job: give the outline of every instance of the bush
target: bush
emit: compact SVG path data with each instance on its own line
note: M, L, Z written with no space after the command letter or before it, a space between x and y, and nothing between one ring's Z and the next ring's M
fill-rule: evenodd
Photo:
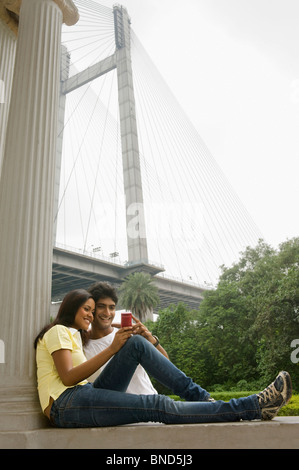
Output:
M282 408L278 414L278 416L299 416L299 395L293 395L290 401L286 406Z
M238 380L237 384L234 384L230 381L228 381L223 384L215 384L208 387L208 391L214 394L216 392L229 392L229 393L242 391L242 394L244 390L257 390L259 391L264 389L268 384L264 379L260 379L249 381L243 379L239 381Z

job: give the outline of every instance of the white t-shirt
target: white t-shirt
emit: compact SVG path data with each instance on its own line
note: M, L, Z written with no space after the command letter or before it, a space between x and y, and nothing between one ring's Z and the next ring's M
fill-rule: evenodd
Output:
M154 388L151 382L149 377L145 371L139 363L134 373L126 391L127 393L140 394L157 394L157 392ZM96 339L92 339L88 341L84 348L84 352L87 359L89 359L97 354L101 352L109 346L110 346L118 329L114 328L112 333L107 335L102 338ZM100 374L109 361L101 367L101 368L88 379L92 383Z

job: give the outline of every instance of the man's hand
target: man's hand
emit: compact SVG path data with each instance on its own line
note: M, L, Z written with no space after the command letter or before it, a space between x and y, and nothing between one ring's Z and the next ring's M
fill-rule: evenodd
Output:
M144 337L150 342L153 344L156 342L155 337L154 339L151 333L146 327L145 325L140 322L137 318L132 315L132 317L135 322L135 324L133 324L133 329L132 333L134 334L138 334Z
M138 334L142 336L148 340L151 344L155 344L156 343L156 339L143 323L141 323L137 318L132 315L132 317L135 322L135 324L133 324L132 331L133 335ZM159 344L158 343L157 350L158 350L167 358L169 358L167 353L163 347Z

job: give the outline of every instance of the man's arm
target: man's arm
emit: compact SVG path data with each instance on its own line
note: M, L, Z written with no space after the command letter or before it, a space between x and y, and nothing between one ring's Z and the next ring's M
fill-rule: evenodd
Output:
M157 342L157 338L154 336L152 334L146 327L144 324L143 324L136 318L132 315L132 317L136 323L133 326L133 334L139 334L148 340L151 344L155 345ZM169 357L166 351L161 345L159 342L156 348L168 359L170 358Z

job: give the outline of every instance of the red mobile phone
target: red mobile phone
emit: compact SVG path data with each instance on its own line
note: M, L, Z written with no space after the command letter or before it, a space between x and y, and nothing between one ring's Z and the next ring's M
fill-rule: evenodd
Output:
M121 313L121 327L125 327L132 326L132 313L130 312L124 312L126 313Z

